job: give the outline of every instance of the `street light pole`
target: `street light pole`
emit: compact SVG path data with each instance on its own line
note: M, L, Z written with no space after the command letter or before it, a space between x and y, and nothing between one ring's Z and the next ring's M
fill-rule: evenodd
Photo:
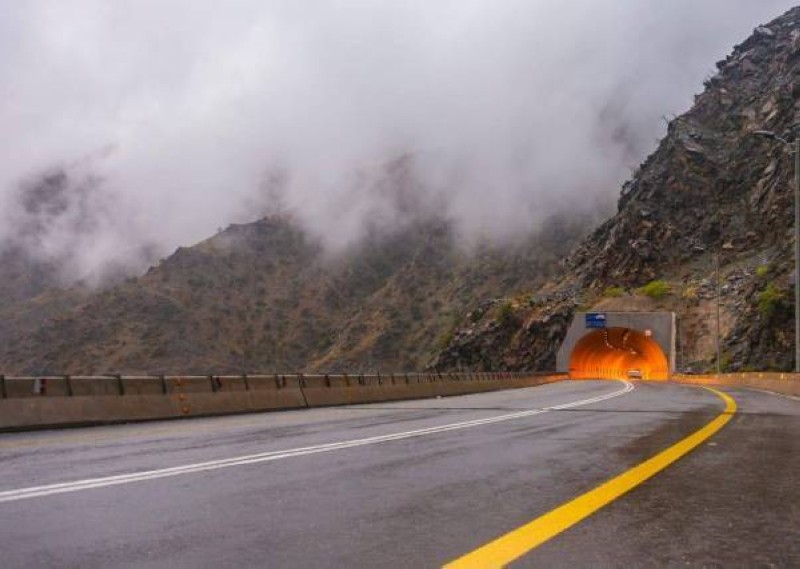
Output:
M716 341L715 345L716 349L716 374L719 379L721 372L721 317L720 313L721 295L720 272L720 254L718 250L715 256L715 269L716 291Z
M800 136L796 136L794 142L794 251L795 263L794 272L795 282L794 284L795 292L795 373L800 373Z

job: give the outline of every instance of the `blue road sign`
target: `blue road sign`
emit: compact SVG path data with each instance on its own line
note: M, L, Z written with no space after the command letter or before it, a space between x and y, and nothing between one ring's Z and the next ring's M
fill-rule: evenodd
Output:
M602 313L586 313L585 318L585 322L586 328L606 328L606 314Z

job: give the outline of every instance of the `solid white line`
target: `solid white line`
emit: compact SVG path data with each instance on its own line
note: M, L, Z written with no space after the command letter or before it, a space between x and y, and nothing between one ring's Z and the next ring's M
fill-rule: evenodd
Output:
M278 451L274 451L147 471L24 488L0 492L0 503L92 489L233 467L266 462L287 458L309 455L429 435L518 419L552 411L582 406L621 396L633 390L634 386L629 381L619 380L625 384L624 388L609 394L553 406L501 415L493 417L460 422L384 435Z
M742 389L755 392L768 394L795 401L800 401L800 397L788 394L781 393L773 391L760 388L742 387ZM727 387L732 387L731 385Z

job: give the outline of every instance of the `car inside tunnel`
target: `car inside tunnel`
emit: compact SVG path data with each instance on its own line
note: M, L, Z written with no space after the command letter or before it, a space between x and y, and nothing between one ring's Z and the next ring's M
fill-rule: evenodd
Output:
M588 333L578 341L571 353L569 363L569 374L571 379L629 379L666 380L669 376L669 365L667 357L657 342L643 332L629 328L616 327L595 330Z

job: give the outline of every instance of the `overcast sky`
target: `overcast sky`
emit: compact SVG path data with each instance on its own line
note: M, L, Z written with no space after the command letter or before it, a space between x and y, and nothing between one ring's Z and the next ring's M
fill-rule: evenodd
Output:
M781 14L793 4L785 0L367 0L361 1L261 0L0 0L0 206L4 215L0 240L32 220L19 210L19 188L52 168L67 167L73 186L84 189L90 176L95 191L70 201L62 214L36 213L44 231L36 246L41 255L72 255L77 275L109 259L129 259L142 244L156 243L162 253L203 239L228 223L254 220L263 214L271 196L282 193L284 206L336 248L362 236L365 222L396 223L398 204L410 196L417 209L433 209L452 219L467 237L504 238L530 229L552 212L583 209L612 200L632 169L651 151L666 128L661 117L686 111L716 63L757 26ZM384 181L387 163L404 156L414 176L401 201Z

